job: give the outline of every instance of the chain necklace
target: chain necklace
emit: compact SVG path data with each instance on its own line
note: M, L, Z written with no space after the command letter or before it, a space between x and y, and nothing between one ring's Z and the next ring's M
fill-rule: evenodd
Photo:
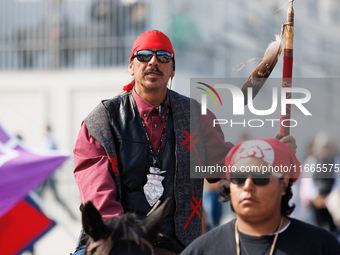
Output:
M281 228L284 218L282 215L281 220L278 229L275 235L275 237L273 241L269 255L273 255L273 254L275 247L279 232ZM240 255L240 248L239 235L237 227L237 219L235 222L235 233L236 247L237 255Z
M165 121L163 126L163 130L162 132L160 141L158 149L156 153L155 152L153 148L147 132L145 124L142 117L140 113L139 114L142 124L146 137L147 141L148 139L148 144L150 152L153 158L153 166L157 166L156 165L158 162L158 157L161 149L164 136L166 128L167 122L169 116L170 102L168 105Z
M147 132L146 127L141 114L140 113L137 106L137 110L140 117L145 134L148 142L148 146L151 154L153 158L153 166L157 166L156 165L158 162L158 157L161 149L164 136L166 129L167 121L169 116L170 106L170 100L168 104L167 111L165 121L163 126L163 130L162 132L160 141L158 149L156 154L155 152L152 145ZM134 96L132 92L132 96L134 99Z

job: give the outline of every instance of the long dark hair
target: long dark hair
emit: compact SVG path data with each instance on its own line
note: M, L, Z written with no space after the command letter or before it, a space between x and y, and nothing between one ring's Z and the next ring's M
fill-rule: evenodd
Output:
M295 208L295 203L291 206L289 205L289 201L292 197L293 195L291 187L292 187L292 183L289 183L286 189L286 193L282 196L281 205L281 215L285 215L286 216L290 215L294 210ZM230 184L228 180L223 179L219 187L219 195L220 193L219 201L223 203L226 202L230 201ZM230 204L231 208L233 212L235 212L233 207L231 203Z

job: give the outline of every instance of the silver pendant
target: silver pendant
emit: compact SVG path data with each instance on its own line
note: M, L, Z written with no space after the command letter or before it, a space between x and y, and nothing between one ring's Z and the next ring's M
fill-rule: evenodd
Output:
M162 171L158 168L153 166L149 168L150 174L147 175L147 182L144 186L143 188L145 196L148 202L151 207L158 201L163 194L164 190L164 188L162 185L162 180L166 177L159 175L161 174L166 172L167 171Z

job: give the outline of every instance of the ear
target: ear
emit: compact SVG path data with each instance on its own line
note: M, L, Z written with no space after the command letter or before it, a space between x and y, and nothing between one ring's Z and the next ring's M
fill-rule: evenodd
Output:
M170 76L172 79L175 75L175 70L173 69Z
M176 63L172 62L173 66L172 67L172 71L170 75L171 79L172 78L175 76L175 64Z
M105 230L105 226L103 222L102 218L99 212L94 206L91 201L88 201L82 208L82 224L85 232L90 236L96 241L100 239L100 238L103 234Z
M287 176L285 176L281 181L280 179L281 187L281 194L283 197L286 193L287 188L289 183L290 178Z
M163 224L166 213L167 214L170 204L170 199L172 198L167 198L165 202L158 208L152 213L143 221L142 226L144 229L148 241L152 243L156 237Z
M129 69L128 67L130 75L133 76L134 74L134 69L133 62L132 60L129 64Z

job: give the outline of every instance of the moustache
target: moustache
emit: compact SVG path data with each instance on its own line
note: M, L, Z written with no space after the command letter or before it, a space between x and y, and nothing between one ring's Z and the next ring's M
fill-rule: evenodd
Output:
M143 76L144 76L151 72L156 73L161 76L164 76L164 73L158 69L159 68L155 66L153 67L147 68L147 69L143 71Z

